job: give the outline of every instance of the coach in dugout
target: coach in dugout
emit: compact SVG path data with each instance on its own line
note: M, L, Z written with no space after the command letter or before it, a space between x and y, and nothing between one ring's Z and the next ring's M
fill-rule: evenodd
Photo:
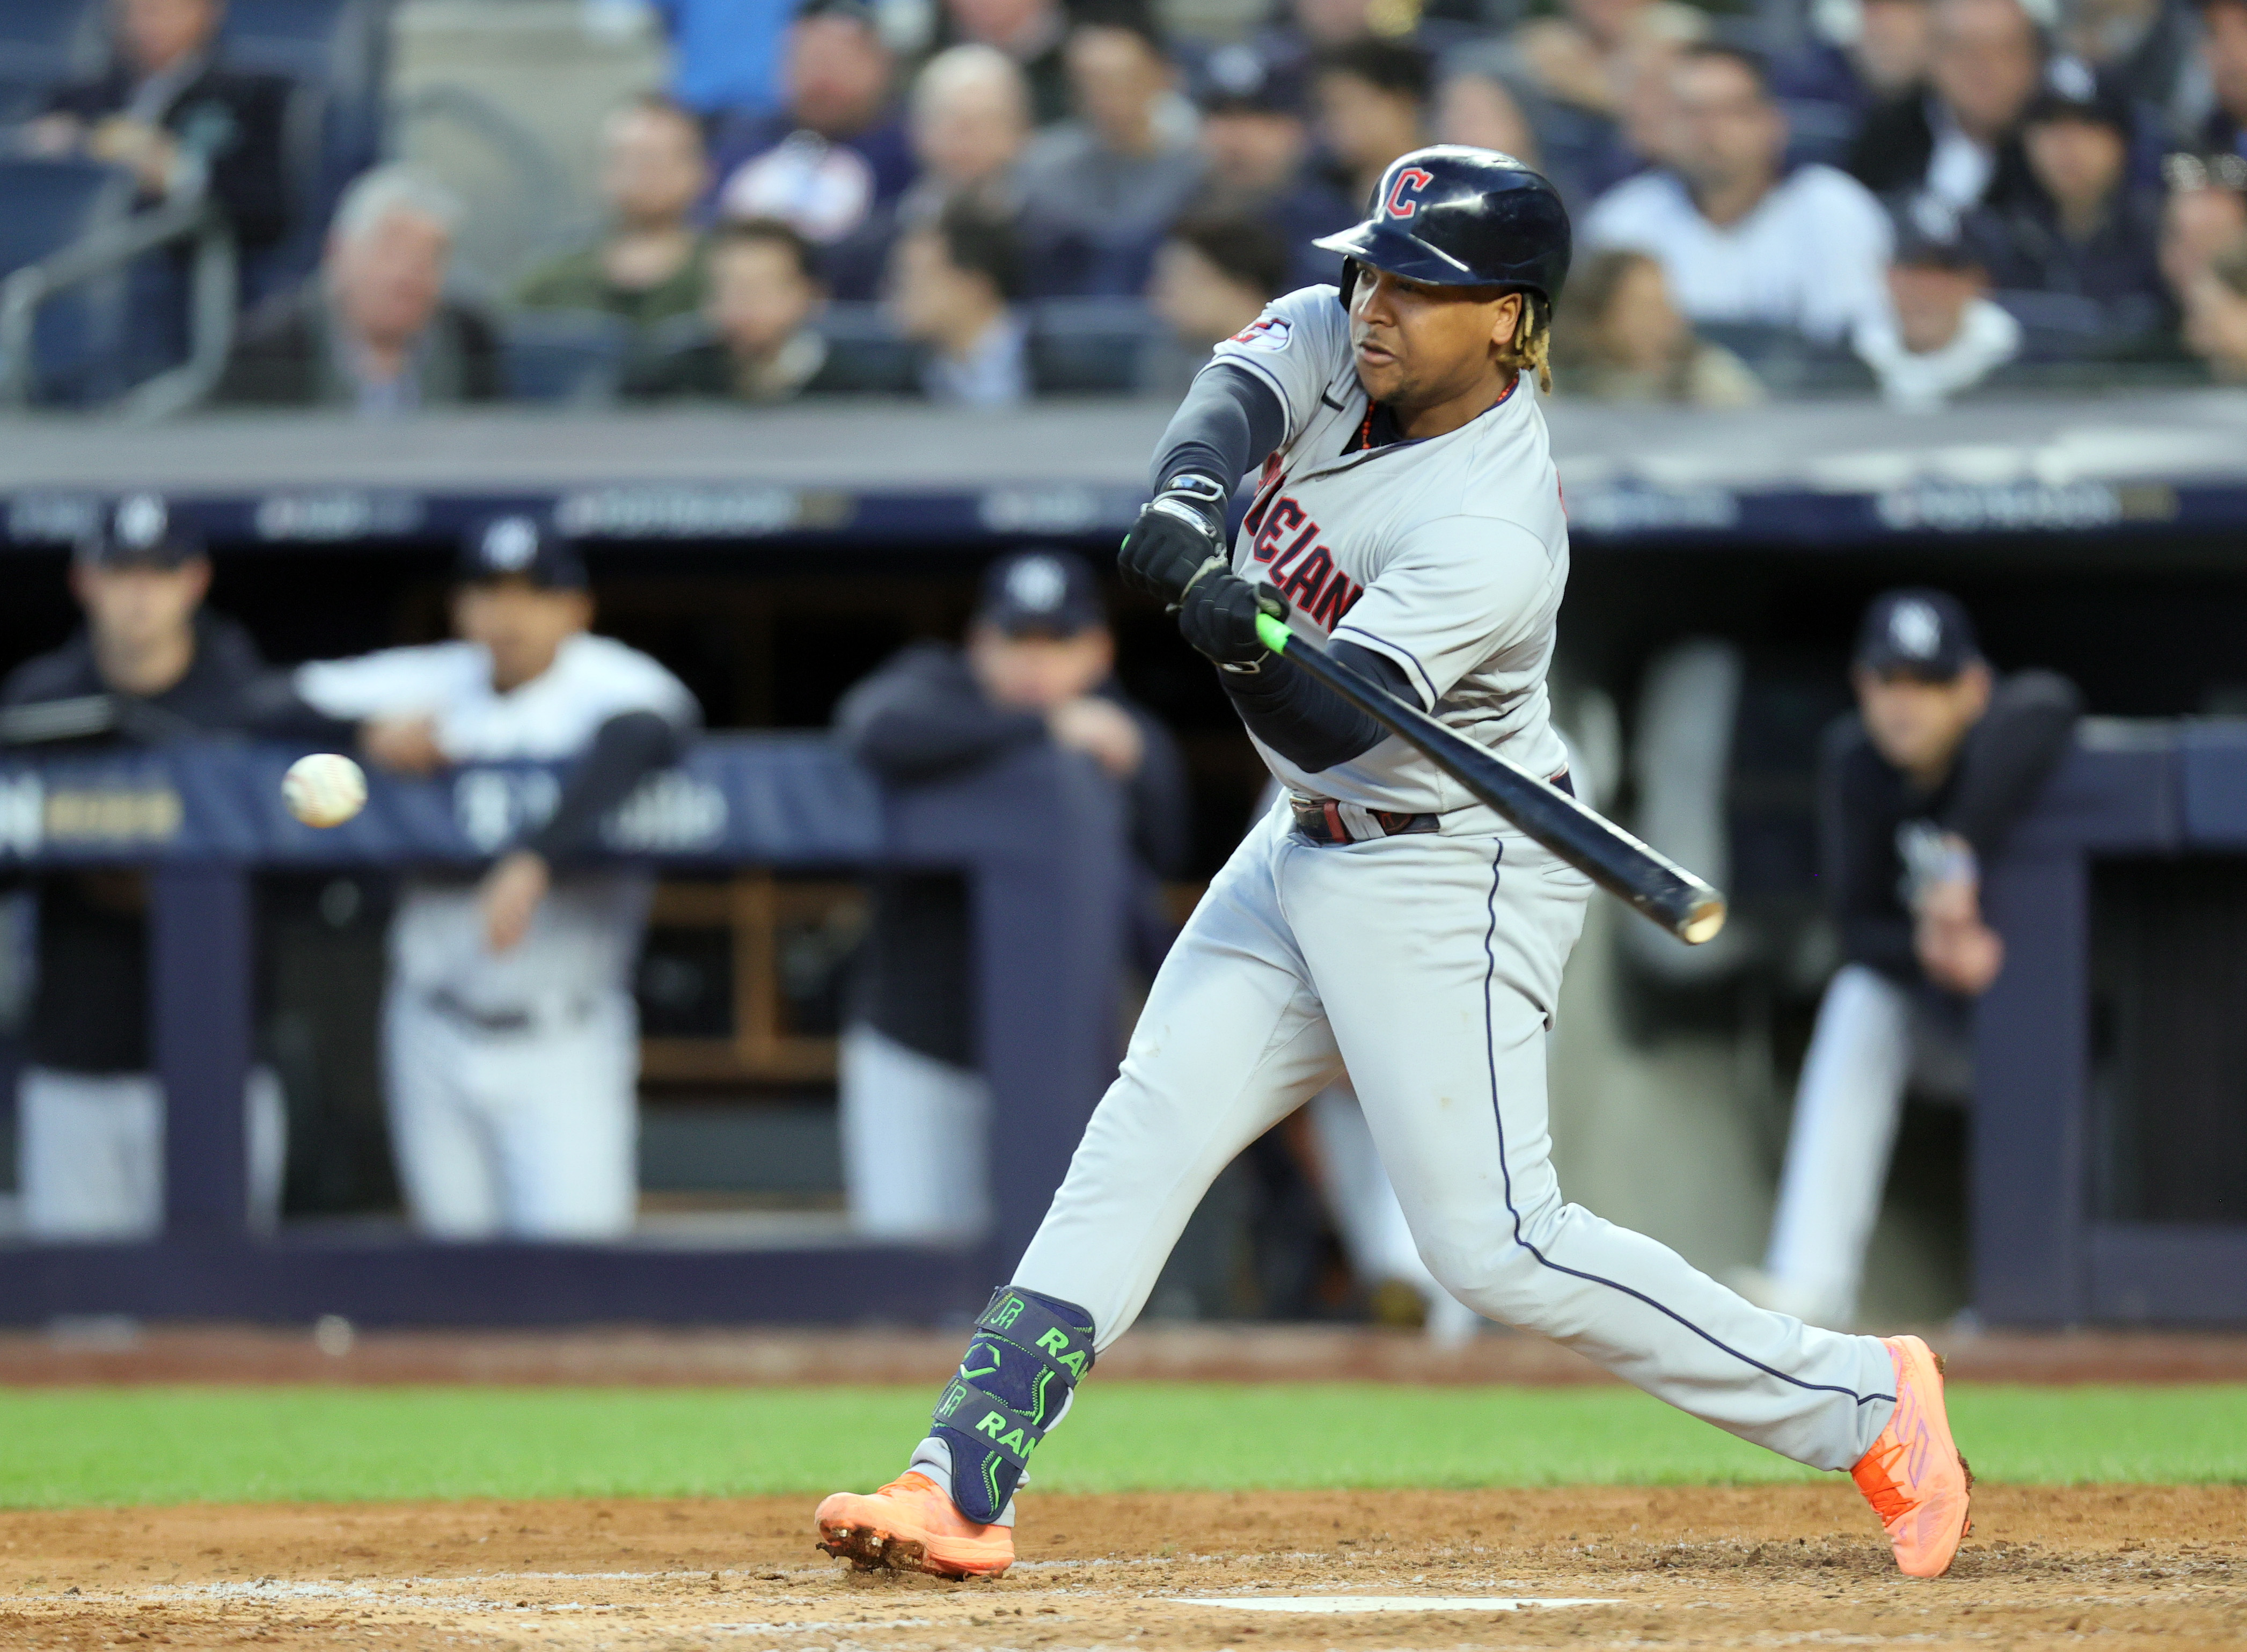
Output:
M146 877L135 869L44 872L30 881L38 902L37 981L17 1097L18 1175L25 1229L38 1239L124 1239L152 1236L163 1225L165 1099L150 1051ZM77 547L69 577L86 624L65 646L23 664L0 688L0 746L21 754L167 743L246 728L263 665L248 633L233 621L203 610L212 570L199 539L173 520L162 499L145 494L125 497ZM246 1093L252 1217L268 1222L277 1211L283 1171L284 1109L274 1074L255 1068Z
M1125 697L1112 678L1114 645L1093 572L1079 556L1040 550L1002 557L987 570L964 649L931 642L910 646L850 692L837 711L843 743L891 785L903 788L948 779L1029 742L1046 741L1086 755L1124 790L1137 867L1133 935L1140 965L1151 974L1168 939L1153 911L1157 878L1177 872L1189 845L1188 803L1182 759L1168 730ZM841 1048L840 1109L845 1186L852 1224L862 1234L917 1240L973 1237L991 1219L987 1145L990 1091L977 1067L966 893L955 877L891 874L876 881L872 918Z
M550 815L512 842L481 878L418 871L406 881L392 925L384 1027L386 1092L398 1168L414 1222L432 1236L595 1239L625 1233L635 1216L638 1029L630 980L645 925L652 878L640 869L586 864L600 819L651 774L679 758L698 727L699 710L688 690L652 659L588 630L594 614L585 567L575 546L543 523L520 515L495 519L464 541L452 610L459 640L300 667L295 691L319 714L359 723L369 761L397 773L425 775L470 761L570 762Z
M1962 604L1943 592L1907 589L1879 597L1863 617L1852 676L1860 711L1828 733L1820 771L1820 878L1841 932L1845 962L1827 986L1803 1067L1765 1268L1740 1281L1753 1300L1820 1326L1846 1329L1855 1318L1865 1260L1907 1089L1955 1104L1971 1101L1970 1007L2002 970L2005 945L1979 909L1979 867L1998 853L2068 747L2080 708L2077 690L2061 677L2038 671L1995 679Z

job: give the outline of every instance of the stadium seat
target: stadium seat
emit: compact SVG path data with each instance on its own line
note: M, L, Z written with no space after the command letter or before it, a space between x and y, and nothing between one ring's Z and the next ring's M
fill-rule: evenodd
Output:
M0 280L130 215L135 195L133 178L123 169L78 160L0 159ZM130 283L125 270L75 285L40 309L31 335L33 399L76 404L100 400L120 390Z
M1133 300L1113 298L1063 298L1039 301L1030 307L1032 380L1039 395L1130 393L1141 386L1144 356L1157 336L1156 323L1144 305Z
M917 383L919 352L916 346L898 336L883 306L873 302L831 304L815 324L834 355L841 359L847 379L873 393L912 394Z
M243 270L244 302L251 304L304 278L317 264L333 204L352 179L377 162L381 148L391 0L231 0L224 29L225 55L237 66L287 77L297 88L289 113L290 171L295 224L284 241L246 261Z
M604 312L587 311L525 311L507 317L502 328L502 358L507 393L512 399L533 402L604 402L612 399L622 363L632 341L632 329L621 318Z
M7 0L0 5L0 123L10 123L32 114L49 87L93 71L99 62L99 7L87 0Z

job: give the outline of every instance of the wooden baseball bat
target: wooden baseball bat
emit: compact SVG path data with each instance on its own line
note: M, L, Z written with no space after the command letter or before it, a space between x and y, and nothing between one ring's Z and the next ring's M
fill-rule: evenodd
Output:
M1267 613L1256 621L1259 638L1276 654L1282 655L1411 746L1523 830L1642 913L1690 945L1703 944L1716 936L1726 919L1726 901L1718 891L1573 797L1499 754L1478 746L1339 662Z

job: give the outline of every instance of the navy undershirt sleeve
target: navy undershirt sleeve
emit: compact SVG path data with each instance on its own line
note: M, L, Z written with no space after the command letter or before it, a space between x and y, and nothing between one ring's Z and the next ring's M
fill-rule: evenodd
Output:
M1998 685L1985 717L1970 732L1959 757L1957 782L1941 823L1967 838L1984 862L1995 857L2018 820L2025 814L2069 748L2081 710L2081 696L2070 681L2049 672L2030 671L2009 676Z
M659 713L647 710L618 713L602 723L584 754L564 782L553 815L540 827L525 836L518 845L552 862L566 860L594 847L600 819L632 794L648 775L677 761L684 752L688 734Z
M1203 370L1196 378L1159 443L1153 479L1158 491L1173 476L1189 473L1210 475L1231 485L1281 446L1287 435L1285 407L1273 388L1253 372L1220 361ZM1219 672L1226 691L1246 727L1263 742L1304 772L1317 773L1362 754L1387 736L1382 727L1281 658L1274 657L1254 673ZM1411 703L1417 700L1401 668L1384 656L1350 643L1331 645L1333 656Z
M1251 371L1219 361L1202 370L1194 379L1158 443L1152 479L1158 493L1174 477L1189 473L1213 477L1229 488L1287 439L1286 411L1275 390Z
M1245 725L1263 743L1306 773L1318 773L1361 755L1387 737L1388 730L1281 656L1274 656L1256 672L1219 672L1220 678ZM1415 698L1403 669L1383 654L1342 641L1329 645L1329 655L1410 704Z

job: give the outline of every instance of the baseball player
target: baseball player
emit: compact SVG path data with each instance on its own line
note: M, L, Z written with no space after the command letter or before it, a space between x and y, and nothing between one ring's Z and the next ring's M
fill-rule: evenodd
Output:
M1859 710L1834 724L1824 739L1819 776L1821 882L1841 940L1844 962L1827 987L1803 1064L1766 1264L1734 1281L1751 1300L1816 1324L1848 1326L1857 1316L1859 1288L1907 1091L1963 1104L1972 1100L1971 1004L1993 984L2003 965L2004 939L1982 917L1978 867L1999 851L2069 747L2082 705L2074 686L2050 672L2022 671L1998 679L1982 654L1968 611L1947 592L1903 589L1879 597L1862 618L1851 676Z
M584 565L573 545L530 517L502 516L465 541L453 612L461 640L299 667L295 692L318 713L361 724L361 744L372 762L408 774L477 761L578 760L542 819L534 817L479 880L418 871L405 883L389 936L390 976L384 1013L386 1078L393 1146L411 1212L422 1230L442 1238L601 1239L626 1232L635 1216L638 1027L629 980L645 926L652 882L644 870L571 865L591 846L600 817L683 750L700 719L692 694L654 659L588 630L593 614Z
M1207 891L1155 982L1125 1057L1011 1284L995 1292L905 1473L871 1496L837 1493L815 1516L830 1553L955 1576L1001 1572L1012 1562L1013 1492L1098 1353L1131 1325L1185 1220L1226 1161L1346 1068L1424 1259L1450 1292L1490 1319L1547 1334L1676 1406L1807 1464L1853 1471L1909 1574L1944 1572L1966 1528L1970 1479L1950 1437L1937 1362L1922 1341L1836 1335L1756 1307L1656 1244L1562 1201L1549 1158L1545 1035L1591 884L1408 747L1258 643L1253 621L1276 595L1294 629L1479 741L1547 776L1563 768L1544 684L1568 560L1566 522L1540 404L1551 312L1568 261L1569 224L1552 185L1507 155L1442 146L1407 153L1383 174L1366 222L1321 243L1346 258L1342 285L1296 290L1215 352L1162 439L1153 498L1124 544L1123 571L1176 604L1185 638L1207 656L1287 797L1251 832ZM1235 480L1261 464L1255 496L1226 559L1222 523Z
M0 889L21 881L36 895L36 986L25 1030L28 1058L17 1087L17 1167L25 1230L37 1239L107 1240L150 1238L163 1226L166 1097L149 1040L147 880L140 870L112 868L5 875ZM248 631L203 605L213 568L201 537L155 494L136 493L115 502L74 550L69 579L86 624L65 645L26 662L0 684L0 746L24 754L163 745L249 731L261 724L257 685L266 668ZM248 1075L245 1098L251 1219L269 1226L279 1212L285 1156L285 1104L277 1074L260 1062Z

